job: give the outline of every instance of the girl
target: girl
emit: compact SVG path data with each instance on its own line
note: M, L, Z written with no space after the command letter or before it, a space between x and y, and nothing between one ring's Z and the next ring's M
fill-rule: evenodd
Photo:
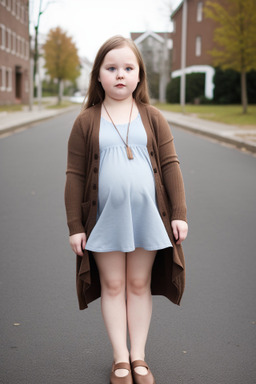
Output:
M149 100L145 68L139 51L131 40L116 36L106 41L98 52L93 66L87 98L83 110L75 121L68 143L68 158L65 200L71 247L77 256L77 290L80 309L84 309L92 301L101 296L102 313L113 350L113 364L110 379L110 384L155 384L154 378L145 360L145 346L150 323L152 308L151 293L164 295L174 303L179 304L184 290L185 272L184 257L180 243L187 237L186 208L183 181L169 126L158 110L149 105ZM127 346L127 325L130 339L130 352Z

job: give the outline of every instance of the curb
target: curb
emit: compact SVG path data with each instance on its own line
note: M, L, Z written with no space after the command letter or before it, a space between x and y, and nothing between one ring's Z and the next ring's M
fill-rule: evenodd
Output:
M246 150L253 153L256 153L256 144L244 141L241 139L230 136L228 136L222 135L212 131L207 131L197 128L180 123L169 118L170 119L167 119L168 123L172 125L185 130L196 134L199 135L211 138L220 142L225 142L223 143L229 144L238 148L242 150Z

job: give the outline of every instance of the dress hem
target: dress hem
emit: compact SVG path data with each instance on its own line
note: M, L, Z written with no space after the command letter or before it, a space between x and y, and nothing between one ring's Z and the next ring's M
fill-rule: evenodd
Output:
M164 246L150 247L138 246L128 249L112 249L114 248L108 249L90 249L86 247L84 248L88 251L95 252L100 252L104 253L111 252L120 252L127 253L135 251L135 249L140 248L142 248L148 251L156 251L161 250L167 248L171 248L173 247L171 243L169 244Z

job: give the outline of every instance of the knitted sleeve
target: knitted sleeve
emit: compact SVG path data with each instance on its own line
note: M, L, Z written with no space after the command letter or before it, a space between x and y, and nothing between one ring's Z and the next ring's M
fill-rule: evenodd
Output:
M182 220L187 221L187 211L183 178L180 168L179 163L174 144L174 140L168 123L161 113L157 109L155 117L158 120L155 123L159 154L159 156L164 185L169 199L171 211L171 220Z
M82 222L82 209L81 207L83 199L85 183L85 153L86 147L83 133L80 122L80 118L78 116L73 126L68 143L68 152L66 176L65 195L65 202L68 226L70 235L84 232L84 228Z

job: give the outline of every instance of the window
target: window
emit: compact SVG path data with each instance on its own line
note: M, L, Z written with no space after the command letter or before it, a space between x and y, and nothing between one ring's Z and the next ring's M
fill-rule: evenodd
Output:
M11 34L12 36L11 30L7 28L6 31L6 50L7 52L11 52Z
M12 89L12 70L11 68L7 68L6 71L6 91L10 92Z
M19 56L20 56L20 37L18 36L16 36L16 55Z
M12 0L12 14L15 15L16 13L16 0Z
M16 33L14 32L12 32L12 54L15 54L16 52Z
M20 38L17 34L16 36L16 55L19 56L20 54Z
M7 6L6 4L7 10L11 11L9 10L11 10L11 6L12 0L7 0Z
M201 40L201 36L197 36L196 39L195 54L197 56L201 56L201 47L202 43Z
M6 42L5 44L6 40L6 29L4 25L2 24L0 24L0 46L2 50L5 50Z
M21 23L24 23L24 6L21 6L20 9L20 17Z
M28 60L29 58L29 43L27 42L25 42L25 59Z
M1 68L1 81L0 79L1 83L1 91L5 91L6 87L5 83L6 79L5 67L3 65Z
M20 2L17 2L16 9L16 18L19 19L20 17Z
M2 67L0 67L0 91L2 91Z
M197 5L197 22L201 22L203 18L203 5L202 1L199 1Z
M20 51L21 55L21 58L24 58L25 52L25 40L22 38L20 38L21 47Z
M1 0L1 3L4 7L6 4L6 0Z

